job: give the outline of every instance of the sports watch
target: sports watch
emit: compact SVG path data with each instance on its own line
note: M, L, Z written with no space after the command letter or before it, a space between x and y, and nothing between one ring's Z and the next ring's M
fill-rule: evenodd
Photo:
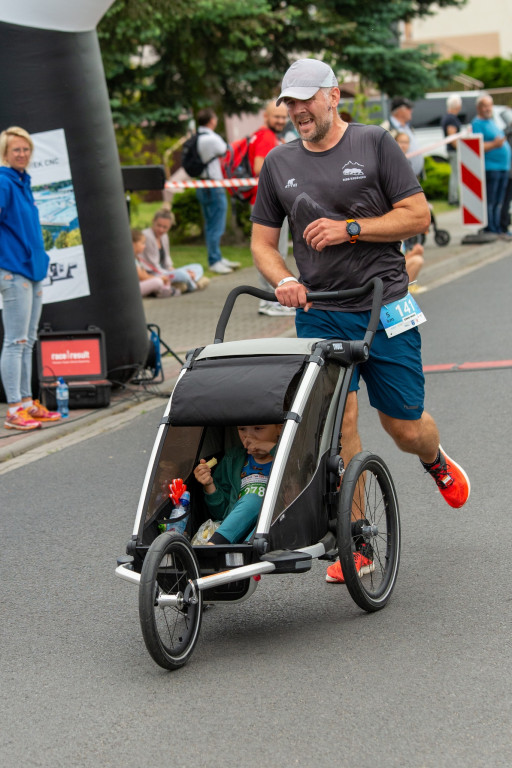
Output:
M346 230L350 237L350 243L356 243L361 231L360 225L353 219L348 219L346 222Z

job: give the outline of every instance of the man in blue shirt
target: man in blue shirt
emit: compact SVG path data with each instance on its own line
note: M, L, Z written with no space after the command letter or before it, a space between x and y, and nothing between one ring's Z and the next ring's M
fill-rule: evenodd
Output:
M502 130L498 126L493 117L493 98L488 95L482 95L476 101L477 115L472 122L473 133L483 135L483 142L485 167L488 221L484 231L502 235L508 238L508 233L501 233L500 218L502 204L507 184L511 163L511 149Z

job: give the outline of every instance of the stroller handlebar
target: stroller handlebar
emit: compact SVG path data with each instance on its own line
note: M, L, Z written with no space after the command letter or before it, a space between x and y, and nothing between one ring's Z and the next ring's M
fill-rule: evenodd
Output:
M369 349L373 340L379 322L383 291L383 284L381 278L375 277L364 285L358 288L336 291L323 292L319 291L311 292L307 294L308 301L333 300L351 298L366 295L373 292L372 306L369 323L362 343ZM265 301L276 301L275 293L249 286L242 285L235 288L228 294L216 328L214 343L223 343L225 331L236 299L241 295L251 295Z

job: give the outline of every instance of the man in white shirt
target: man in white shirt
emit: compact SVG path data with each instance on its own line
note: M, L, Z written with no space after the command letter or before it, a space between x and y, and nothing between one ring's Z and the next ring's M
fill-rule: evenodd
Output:
M197 188L196 192L201 208L205 224L205 235L210 271L222 275L231 273L235 269L241 265L237 262L233 262L223 258L220 248L220 241L225 231L227 208L227 200L225 188ZM199 138L197 144L197 150L202 161L207 164L200 178L216 180L221 180L223 177L219 158L223 156L227 149L227 145L220 135L214 132L217 125L217 117L213 109L205 108L199 112L197 118Z
M409 153L419 149L419 145L411 126L411 122L413 110L413 102L406 98L397 96L392 99L390 107L391 114L389 120L382 123L382 127L389 131L394 130L407 133L410 139ZM424 162L423 155L421 154L410 159L413 170L416 176L419 177L423 175Z

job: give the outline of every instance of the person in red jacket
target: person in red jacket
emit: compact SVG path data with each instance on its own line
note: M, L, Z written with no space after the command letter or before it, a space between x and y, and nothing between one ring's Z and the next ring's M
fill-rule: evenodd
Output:
M253 176L258 177L260 173L265 159L269 152L283 142L279 135L284 129L288 119L288 114L285 105L276 106L276 101L268 101L264 113L264 125L257 130L251 138L248 151L248 157ZM263 315L274 316L286 316L295 314L295 310L285 307L277 302L270 302L260 301L258 312ZM288 251L288 238L289 232L287 219L282 225L279 243L279 250L283 258L286 258ZM260 275L260 287L273 293L273 287ZM251 207L255 204L258 187L254 187L250 201Z

